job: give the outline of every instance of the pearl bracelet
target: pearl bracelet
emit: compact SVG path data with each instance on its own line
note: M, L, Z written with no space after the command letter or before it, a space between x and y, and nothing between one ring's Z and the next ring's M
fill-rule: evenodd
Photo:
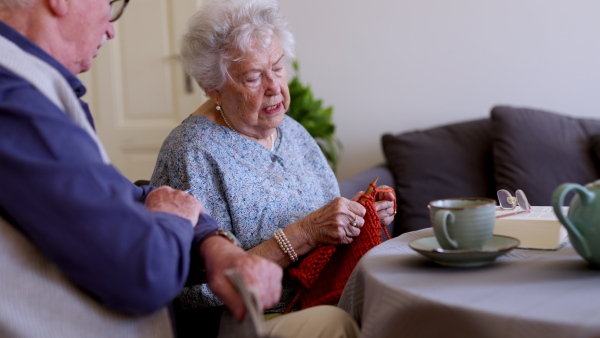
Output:
M298 259L298 257L293 248L282 229L278 229L274 234L274 236L280 247L283 252L288 255L290 259L292 262L296 262Z

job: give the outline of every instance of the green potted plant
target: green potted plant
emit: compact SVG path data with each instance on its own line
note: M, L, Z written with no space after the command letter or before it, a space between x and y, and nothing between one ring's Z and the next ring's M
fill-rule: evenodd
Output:
M297 59L293 64L295 75L289 83L290 98L291 102L287 114L304 126L311 136L315 139L325 156L334 172L336 172L342 146L341 142L334 136L335 130L335 126L332 122L333 107L323 107L321 100L314 99L310 86L301 84L299 77L299 67Z

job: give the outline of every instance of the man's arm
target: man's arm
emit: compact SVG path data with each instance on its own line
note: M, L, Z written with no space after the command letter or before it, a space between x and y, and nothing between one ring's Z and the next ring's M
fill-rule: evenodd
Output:
M3 185L0 195L0 213L25 235L72 280L108 308L130 313L149 313L171 302L179 293L189 273L191 245L195 230L190 220L167 212L150 212L138 200L132 183L124 177L113 167L102 163L95 143L61 111L26 83L18 83L9 91L5 91L0 106L0 175Z
M269 308L276 304L281 296L282 280L283 272L280 266L262 257L247 253L240 247L233 244L223 237L217 236L212 236L201 242L199 250L200 256L206 268L209 287L223 302L230 310L236 319L242 320L246 313L244 303L235 289L223 272L229 269L235 269L242 274L248 288L254 292L263 309Z

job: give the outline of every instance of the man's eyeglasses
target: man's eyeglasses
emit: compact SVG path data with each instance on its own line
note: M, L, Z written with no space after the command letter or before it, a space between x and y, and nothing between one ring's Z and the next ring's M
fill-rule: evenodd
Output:
M109 4L109 22L113 22L120 18L124 11L129 1L130 0L111 0Z
M531 212L531 207L526 197L524 192L520 189L516 191L514 198L506 189L500 189L497 193L500 208L506 210L510 210L515 209L518 205L522 210L517 212L513 214L502 215L501 217L512 215L524 212Z

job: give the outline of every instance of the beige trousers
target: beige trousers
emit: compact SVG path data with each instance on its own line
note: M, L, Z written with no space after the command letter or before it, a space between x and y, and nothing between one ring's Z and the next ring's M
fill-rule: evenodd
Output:
M286 338L301 338L305 337L310 338L354 338L359 337L360 331L357 324L351 316L345 311L337 307L323 305L275 317L266 321L265 326L269 337ZM239 324L233 321L232 317L228 318L224 316L221 321L220 332L219 337L242 337L244 334L238 330L244 330Z
M265 322L268 333L273 336L291 338L309 337L336 338L350 338L359 337L360 333L358 326L354 320L346 311L334 306L317 306L305 310L294 312L271 319Z

